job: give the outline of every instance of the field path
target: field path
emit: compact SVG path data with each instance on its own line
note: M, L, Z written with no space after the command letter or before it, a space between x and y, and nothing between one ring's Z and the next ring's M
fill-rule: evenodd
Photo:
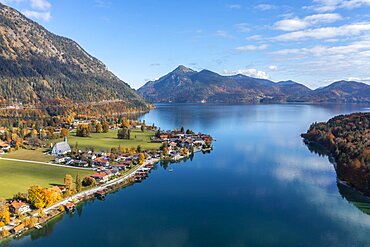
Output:
M6 158L0 157L0 160L5 160L10 161L21 162L30 163L46 165L58 167L69 168L73 169L86 170L94 170L91 168L75 167L73 166L63 165L51 163L37 161L27 160L16 159L10 158Z

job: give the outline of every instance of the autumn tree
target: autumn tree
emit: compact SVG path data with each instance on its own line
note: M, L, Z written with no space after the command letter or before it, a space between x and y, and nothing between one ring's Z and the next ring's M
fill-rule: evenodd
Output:
M31 186L28 191L28 201L30 202L31 206L38 209L43 208L46 206L46 201L44 189L40 186Z
M69 136L70 133L68 129L64 128L62 128L60 134L60 138L64 138Z
M9 208L7 204L5 199L0 199L0 224L5 225L9 224L10 222L10 217Z
M102 125L99 121L97 124L96 122L96 133L102 133L103 131Z
M76 176L75 184L76 186L76 191L79 192L81 191L82 187L82 181L78 173Z
M66 190L66 194L69 195L73 194L75 189L74 182L73 183L73 178L70 174L66 174L64 178L64 185Z

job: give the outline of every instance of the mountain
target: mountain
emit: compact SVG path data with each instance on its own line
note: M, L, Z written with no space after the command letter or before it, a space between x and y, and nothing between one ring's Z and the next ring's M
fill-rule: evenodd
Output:
M239 74L231 76L223 76L208 70L204 70L197 72L184 66L179 66L175 70L156 81L150 81L138 90L139 94L143 95L145 99L151 102L199 102L203 101L212 102L225 102L230 103L270 101L277 101L275 102L287 101L289 97L309 93L311 90L303 85L290 81L276 83L269 80L255 78Z
M9 105L16 103L26 105L36 105L55 104L56 102L71 103L101 104L119 103L121 107L128 109L147 109L149 105L127 84L111 73L103 63L89 54L73 40L53 34L41 26L15 10L0 3L0 102Z
M348 81L340 81L323 88L312 90L305 86L291 80L287 81L275 82L268 80L255 78L239 74L231 76L223 76L208 70L203 70L198 72L181 65L173 71L159 79L155 81L150 81L138 90L138 93L150 102L200 102L204 101L211 102L239 103L268 102L274 103L283 102L370 102L370 86L363 83Z
M303 101L326 102L354 102L352 103L361 102L370 102L370 86L364 83L352 81L339 81L331 84L325 87L320 88L313 91L308 94L301 97L300 100Z

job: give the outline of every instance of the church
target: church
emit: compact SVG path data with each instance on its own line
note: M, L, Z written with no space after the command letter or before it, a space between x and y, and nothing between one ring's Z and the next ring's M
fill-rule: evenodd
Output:
M57 156L66 154L70 152L71 152L71 148L68 143L67 140L67 138L65 137L63 142L56 143L52 150L51 154L54 156Z

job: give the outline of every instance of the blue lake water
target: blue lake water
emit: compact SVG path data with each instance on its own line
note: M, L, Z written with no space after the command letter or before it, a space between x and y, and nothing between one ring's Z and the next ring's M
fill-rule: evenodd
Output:
M111 194L103 201L96 200L83 203L74 215L65 215L50 223L43 229L5 244L11 246L64 246L187 246L191 247L224 246L370 246L370 216L358 209L339 192L334 168L327 157L310 152L300 137L301 133L305 132L311 123L317 121L325 121L336 115L360 111L370 111L370 105L277 105L161 104L154 110L142 117L148 123L154 123L163 129L186 128L211 134L215 138L214 149L210 154L196 154L193 160L176 164L170 164L173 173L158 165L147 180Z

